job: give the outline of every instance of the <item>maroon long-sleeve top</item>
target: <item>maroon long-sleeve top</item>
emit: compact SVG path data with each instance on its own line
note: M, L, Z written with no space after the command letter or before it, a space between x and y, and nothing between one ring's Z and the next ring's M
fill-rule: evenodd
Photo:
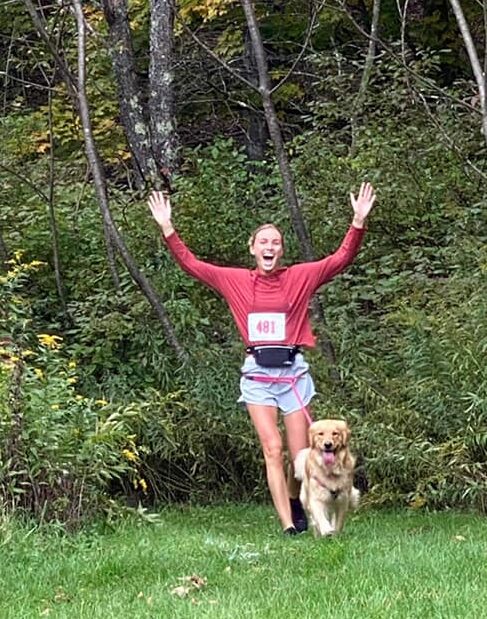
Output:
M297 345L312 348L315 344L315 337L312 332L309 317L309 305L311 297L320 286L326 283L352 263L360 247L365 230L350 226L339 248L332 254L320 260L296 264L280 268L271 274L263 275L256 269L218 266L198 259L189 249L175 232L166 238L167 245L175 259L185 272L214 289L226 300L241 336L246 346L261 345Z

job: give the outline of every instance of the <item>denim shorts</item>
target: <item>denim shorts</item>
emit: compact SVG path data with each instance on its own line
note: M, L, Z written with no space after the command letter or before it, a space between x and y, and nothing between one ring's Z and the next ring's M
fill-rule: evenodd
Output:
M242 375L240 382L241 395L237 402L247 404L259 404L278 407L285 415L301 409L301 405L291 384L287 383L272 382L264 383L248 378L247 375L253 375L269 377L288 377L299 376L295 384L295 388L298 392L304 405L308 405L315 394L314 382L308 371L309 367L302 354L298 352L292 365L280 368L267 368L257 365L253 356L248 355L241 369Z

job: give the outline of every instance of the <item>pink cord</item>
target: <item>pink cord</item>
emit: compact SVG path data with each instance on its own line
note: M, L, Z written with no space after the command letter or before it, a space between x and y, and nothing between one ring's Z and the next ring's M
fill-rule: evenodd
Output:
M304 404L302 399L296 386L296 381L304 374L300 374L296 376L284 377L274 377L265 375L251 374L253 375L244 374L245 377L258 382L265 383L273 383L290 384L293 391L297 399L303 413L310 426L313 420Z

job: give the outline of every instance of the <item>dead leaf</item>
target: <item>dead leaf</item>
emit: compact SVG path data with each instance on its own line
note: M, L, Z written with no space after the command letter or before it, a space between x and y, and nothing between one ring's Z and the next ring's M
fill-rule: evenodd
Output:
M170 592L170 593L177 596L181 598L186 597L189 593L191 589L192 588L188 586L184 586L180 585L182 586L174 587Z
M56 593L54 597L54 601L57 603L66 602L66 601L70 601L70 599L68 595L63 589L59 588Z
M201 577L197 575L192 575L189 579L191 583L195 588L200 589L205 586L206 586L207 582L207 578Z

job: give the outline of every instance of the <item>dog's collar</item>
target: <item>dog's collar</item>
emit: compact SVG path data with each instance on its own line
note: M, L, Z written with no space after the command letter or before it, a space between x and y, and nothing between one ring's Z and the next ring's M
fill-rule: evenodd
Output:
M329 491L333 498L335 499L338 497L342 490L341 488L338 488L334 490L330 489L318 476L312 474L311 478L315 480L320 485L324 488Z

